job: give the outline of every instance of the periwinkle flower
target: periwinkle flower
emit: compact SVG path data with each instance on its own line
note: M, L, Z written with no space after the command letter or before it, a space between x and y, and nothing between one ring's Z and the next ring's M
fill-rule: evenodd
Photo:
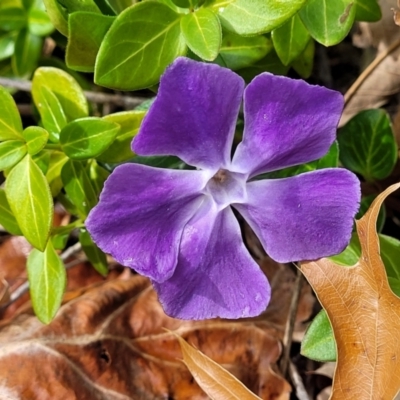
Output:
M283 262L314 259L339 253L348 244L360 197L359 181L351 172L338 168L319 170L284 179L254 179L257 175L314 160L323 156L335 139L336 128L343 106L343 99L340 93L317 86L312 86L302 81L265 73L258 76L245 88L242 78L228 69L179 57L167 70L161 80L158 96L145 118L132 146L135 153L146 156L175 155L197 170L168 170L130 163L117 167L106 182L99 203L91 212L87 221L87 227L97 245L123 265L128 266L151 279L167 314L178 318L199 319L216 317L235 318L259 315L266 307L270 298L270 287L266 278L244 245L239 225L232 208L239 212L255 232L267 253L276 261ZM231 151L236 121L243 96L245 126L242 140L231 159Z

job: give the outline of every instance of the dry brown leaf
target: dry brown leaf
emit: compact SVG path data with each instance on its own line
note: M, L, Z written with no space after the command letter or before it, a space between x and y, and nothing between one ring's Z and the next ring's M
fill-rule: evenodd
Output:
M53 399L103 399L173 399L208 399L181 362L182 356L179 345L173 334L164 332L164 328L174 331L194 345L201 351L235 375L251 390L264 399L289 399L290 385L273 370L281 351L277 330L264 324L262 329L250 322L212 320L195 322L176 320L165 315L148 280L142 277L123 275L124 279L118 279L99 284L63 306L49 326L42 325L33 315L21 314L0 329L0 398Z
M390 187L377 197L371 207L361 220L357 221L357 231L360 239L362 252L360 259L355 266L346 268L338 265L327 259L323 259L312 262L301 263L301 269L315 291L321 303L327 312L334 332L338 350L336 371L334 377L332 399L392 399L400 389L400 347L398 339L400 328L400 298L393 294L389 286L385 269L379 253L379 240L375 229L377 217L381 204L388 195L400 187L400 183Z

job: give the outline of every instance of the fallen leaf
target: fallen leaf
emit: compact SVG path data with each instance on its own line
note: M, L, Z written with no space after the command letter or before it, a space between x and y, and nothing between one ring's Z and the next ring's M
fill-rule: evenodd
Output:
M174 319L165 315L148 280L137 275L123 274L121 278L96 284L81 295L63 305L52 322L47 327L30 314L19 314L13 320L0 325L0 398L24 398L45 400L50 399L102 399L154 399L199 400L208 398L195 381L181 361L182 355L178 342L172 333L165 332L165 328L180 335L209 357L232 373L252 391L264 399L285 400L290 398L290 385L273 370L281 353L278 329L263 323L261 328L252 322L211 320L194 322Z
M400 330L400 300L390 289L384 265L379 255L379 241L375 227L380 206L388 195L400 187L400 183L391 186L377 197L366 214L356 222L357 230L361 245L361 256L357 264L351 267L342 267L327 259L301 263L301 269L313 288L322 305L326 310L332 325L337 345L337 365L334 377L332 399L392 399L400 390L400 348L397 337Z

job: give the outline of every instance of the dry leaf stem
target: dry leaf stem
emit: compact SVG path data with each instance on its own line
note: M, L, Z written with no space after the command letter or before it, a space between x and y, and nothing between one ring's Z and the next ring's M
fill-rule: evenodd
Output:
M286 323L285 332L283 340L283 347L284 345L283 355L280 363L281 373L285 377L288 370L290 359L290 352L292 341L292 339L297 312L303 280L303 275L300 269L296 268L296 277L293 294L291 301L288 318Z
M83 91L88 101L95 103L102 104L110 103L127 108L133 108L137 106L148 98L126 96L124 95L104 93L89 91ZM32 85L31 81L19 79L0 77L0 85L4 87L20 90L20 91L31 92Z
M400 47L400 39L391 44L388 48L378 54L377 56L360 75L344 95L345 105L348 103L366 79L382 61L398 48Z

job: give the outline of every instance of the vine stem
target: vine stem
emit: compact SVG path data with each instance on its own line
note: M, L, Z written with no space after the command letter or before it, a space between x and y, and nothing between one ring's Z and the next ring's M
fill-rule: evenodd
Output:
M132 109L148 99L143 97L134 97L117 94L102 93L98 92L88 91L83 91L88 101L99 104L110 103L114 104L118 106L122 106L128 109ZM31 81L20 79L12 78L0 77L0 85L4 87L15 89L26 92L31 92L32 88L32 84Z

